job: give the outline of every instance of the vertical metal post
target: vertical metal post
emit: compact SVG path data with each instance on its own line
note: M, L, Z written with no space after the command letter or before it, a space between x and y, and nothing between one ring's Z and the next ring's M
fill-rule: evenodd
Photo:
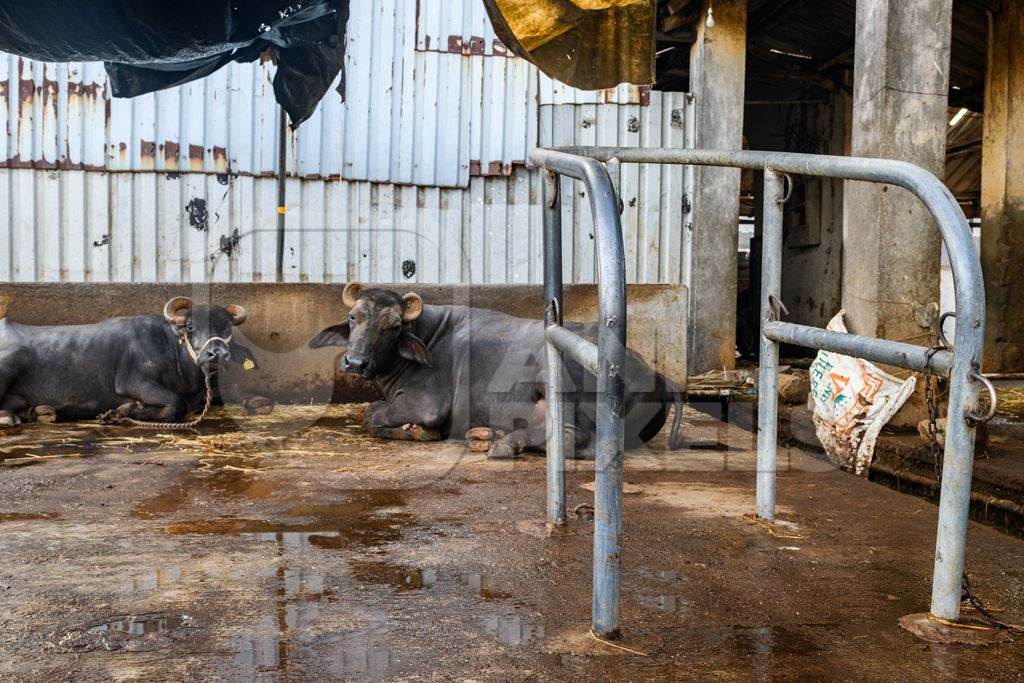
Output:
M964 569L966 541L976 428L966 415L977 410L979 389L978 382L970 376L979 369L984 335L984 302L973 301L966 305L957 296L958 323L956 327L954 361L950 377L950 393L947 429L944 452L930 611L932 615L950 621L958 621L960 616L962 578Z
M283 282L283 273L286 207L286 173L288 128L286 111L283 107L279 107L278 146L277 191L277 242L276 265L276 281Z
M775 518L775 500L778 400L778 343L769 339L761 332L760 338L759 388L758 393L758 430L756 476L756 513L759 518L770 521ZM764 169L761 301L760 316L762 325L771 317L772 311L771 299L780 297L781 273L783 206L783 186L784 176L769 168Z
M547 514L549 522L560 525L565 523L565 422L563 398L564 364L562 353L549 340L546 344L546 454L547 476ZM561 214L559 179L555 173L548 171L545 176L543 221L544 235L544 281L545 327L562 324L563 289L562 274Z
M596 420L592 630L601 637L617 637L619 630L621 562L620 554L621 508L624 431L623 409L624 391L623 373L626 337L625 260L617 198L605 167L597 165L588 168L587 178L598 253L598 360Z

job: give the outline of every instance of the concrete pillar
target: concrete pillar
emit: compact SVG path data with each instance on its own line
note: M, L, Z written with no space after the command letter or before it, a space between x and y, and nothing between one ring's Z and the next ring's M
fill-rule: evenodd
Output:
M693 200L693 232L690 259L691 314L690 373L698 373L713 369L732 368L735 363L738 229L740 169L697 167L696 188ZM690 88L694 96L697 114L695 146L699 148L737 150L742 148L746 46L747 0L713 0L714 27L708 28L706 23L708 0L704 0L698 24L696 40L691 49Z
M988 41L984 104L984 134L982 152L981 212L982 216L981 255L986 288L986 330L984 370L995 372L1014 372L1024 370L1024 230L1024 48L1024 0L1005 0L999 10L989 14Z
M909 161L943 177L946 144L952 0L857 0L851 153L856 156L879 157ZM930 328L939 307L941 237L931 217L916 198L895 187L849 181L844 191L844 244L843 303L850 332L919 344L930 344Z

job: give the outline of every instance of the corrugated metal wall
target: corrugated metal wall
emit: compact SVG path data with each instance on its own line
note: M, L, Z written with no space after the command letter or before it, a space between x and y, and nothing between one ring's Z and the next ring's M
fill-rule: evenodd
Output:
M332 89L313 117L289 136L284 278L295 281L537 282L541 280L540 174L524 166L528 151L539 144L683 145L686 96L630 86L586 94L550 80L524 61L510 56L494 36L479 0L391 0L353 5L348 38L346 100ZM196 83L132 100L111 100L102 64L51 64L0 55L0 279L24 281L261 281L275 278L277 109L271 89L272 63L234 64ZM682 168L624 167L619 180L625 206L623 220L631 282L680 282L685 246L681 241ZM566 277L583 282L595 280L593 236L583 188L563 184Z

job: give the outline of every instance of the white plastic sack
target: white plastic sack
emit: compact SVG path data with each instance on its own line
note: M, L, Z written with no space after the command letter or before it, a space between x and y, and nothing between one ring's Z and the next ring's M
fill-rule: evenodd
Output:
M917 378L913 375L905 380L892 376L868 361L821 350L810 368L811 397L814 403L813 417L818 438L832 462L861 476L866 475L872 458L876 440L882 428L902 406L914 390ZM847 332L843 320L845 311L840 311L828 324L827 329L839 332Z

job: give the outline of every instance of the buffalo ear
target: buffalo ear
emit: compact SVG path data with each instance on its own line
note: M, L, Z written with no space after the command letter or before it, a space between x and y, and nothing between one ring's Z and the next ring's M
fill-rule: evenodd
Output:
M349 342L349 337L350 329L348 321L340 324L325 328L308 342L308 348L320 348L330 346L347 346Z
M425 345L416 335L407 330L403 330L402 334L399 340L398 352L402 357L426 367L433 367L432 357Z
M255 356L249 348L236 342L230 342L231 361L238 364L245 364L247 360L251 365L248 366L249 370L258 368Z

